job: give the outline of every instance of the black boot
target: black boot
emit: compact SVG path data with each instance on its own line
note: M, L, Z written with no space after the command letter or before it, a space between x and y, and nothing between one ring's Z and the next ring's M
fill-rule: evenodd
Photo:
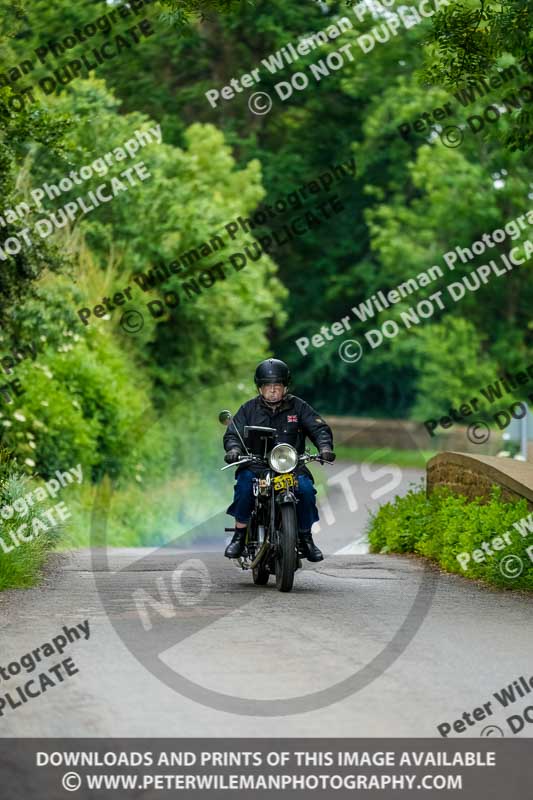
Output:
M306 532L299 531L299 541L303 551L304 556L311 562L318 562L323 560L323 554L314 542L310 531L304 531Z
M226 548L224 553L225 557L233 559L239 558L242 555L245 545L247 527L237 528L236 529L231 541Z

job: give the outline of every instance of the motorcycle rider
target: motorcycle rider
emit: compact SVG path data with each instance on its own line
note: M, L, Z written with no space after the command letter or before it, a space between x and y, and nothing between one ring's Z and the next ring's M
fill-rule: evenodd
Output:
M256 368L254 379L259 395L242 404L233 420L242 437L244 425L255 425L275 428L278 433L278 443L292 444L300 455L304 453L306 435L319 451L325 461L333 462L336 456L333 450L333 437L331 429L315 410L303 400L287 392L291 374L288 367L282 360L272 358L262 361ZM246 531L253 508L253 479L261 469L259 465L246 464L237 469L233 503L227 509L228 514L235 517L235 533L224 554L227 558L239 558L245 547ZM323 560L323 554L313 541L311 533L312 524L319 519L315 498L316 493L311 472L304 465L297 467L298 481L297 502L298 536L302 551L308 560L316 562ZM242 444L234 428L231 424L223 436L226 463L236 463L244 454Z

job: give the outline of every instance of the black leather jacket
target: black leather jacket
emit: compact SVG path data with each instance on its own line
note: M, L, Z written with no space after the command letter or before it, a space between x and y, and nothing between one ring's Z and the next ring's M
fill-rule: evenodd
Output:
M275 428L278 433L278 443L287 443L293 445L299 454L304 454L306 437L308 437L318 450L333 450L333 435L330 427L318 413L305 401L289 393L273 411L260 395L244 403L239 409L234 418L234 422L244 440L244 425L255 425ZM243 451L243 447L231 424L224 433L223 442L225 450L236 449ZM249 469L260 471L256 466L244 465ZM302 470L311 475L306 467L299 467L298 471Z

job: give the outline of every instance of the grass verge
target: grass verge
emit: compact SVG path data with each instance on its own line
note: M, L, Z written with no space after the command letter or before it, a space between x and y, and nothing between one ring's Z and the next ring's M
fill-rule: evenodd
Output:
M427 462L432 457L437 454L437 451L423 450L397 450L387 447L359 448L340 445L335 447L335 451L339 459L356 462L367 462L385 464L392 464L402 467L410 468L425 469Z
M31 480L26 476L8 472L3 477L0 484L0 510L2 522L0 533L0 591L12 588L26 588L35 585L38 581L39 574L50 550L55 544L63 528L56 518L43 517L43 512L49 510L41 505L29 505L24 499L31 490Z

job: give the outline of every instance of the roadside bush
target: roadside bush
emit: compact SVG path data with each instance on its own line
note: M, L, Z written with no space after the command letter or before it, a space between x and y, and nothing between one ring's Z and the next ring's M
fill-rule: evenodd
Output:
M30 506L23 515L15 511L9 519L1 518L0 536L3 543L0 547L0 591L7 589L28 587L37 583L40 570L46 559L49 551L57 542L64 526L59 524L53 526L47 518L48 530L40 532L28 541L17 539L16 534L24 522L28 525L24 530L24 536L28 539L32 532L32 522L51 506L56 504L52 501ZM16 472L6 453L2 452L0 456L0 509L14 504L19 499L35 488L38 484L27 476ZM19 509L24 509L25 504L21 503Z
M80 462L95 482L106 472L114 478L133 479L138 454L130 433L134 422L139 419L150 402L146 391L146 380L139 374L131 360L121 352L111 337L95 334L90 341L70 339L59 351L46 350L35 362L22 362L16 371L25 390L24 394L2 412L3 444L15 454L21 467L26 465L45 477L60 469L65 469Z
M513 503L503 502L500 489L494 486L488 503L480 497L472 502L462 495L456 495L446 488L434 490L428 498L424 488L413 488L403 497L396 497L393 503L387 503L371 516L368 532L372 552L385 553L416 553L434 560L445 570L507 588L533 590L533 562L526 551L533 543L533 513L529 513L526 500ZM464 570L456 556L461 553L470 553L480 548L486 541L493 555L485 553L485 560L478 564L472 557ZM522 573L515 578L507 576L503 559L510 555L517 556L522 561ZM507 533L509 542L503 541L504 547L497 550L491 547L492 540ZM525 535L514 524L525 518L529 525L523 528Z

